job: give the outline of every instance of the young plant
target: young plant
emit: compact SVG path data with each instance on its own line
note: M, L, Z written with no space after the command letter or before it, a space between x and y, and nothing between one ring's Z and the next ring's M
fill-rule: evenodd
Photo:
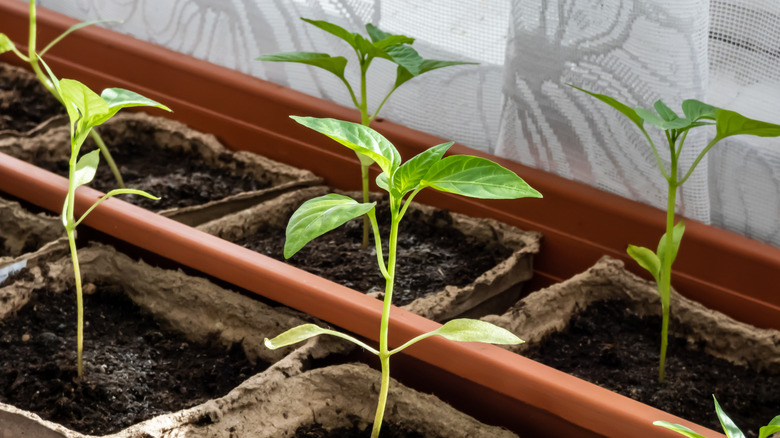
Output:
M413 198L423 189L429 188L470 197L489 199L511 199L542 196L513 172L487 159L472 156L456 155L442 158L453 142L434 146L402 164L399 153L391 143L371 128L359 124L331 119L292 117L299 123L328 136L346 147L375 161L382 170L376 181L378 186L388 192L391 216L387 259L385 259L375 211L376 202L360 203L344 195L330 194L306 201L292 216L287 226L284 254L287 259L315 238L355 218L365 215L370 219L376 247L378 266L385 280L385 289L379 335L379 349L373 348L349 335L310 324L299 326L264 342L268 348L276 349L322 334L328 334L348 340L377 355L380 359L382 376L378 402L371 437L378 437L386 404L390 380L389 371L390 357L411 345L431 336L441 336L452 341L515 344L524 342L504 329L482 321L466 319L454 319L435 330L421 335L393 349L389 349L388 340L389 321L397 261L397 241L399 225Z
M36 52L37 26L35 0L29 0L29 22L28 51L27 55L18 50L12 41L4 34L0 32L0 54L11 51L17 56L25 62L29 63L41 84L61 103L66 104L58 93L57 89L44 73L39 64L39 59L50 49L69 34L79 29L95 24L106 22L106 20L77 23L65 31L52 41L40 52ZM124 187L124 182L118 169L105 143L96 131L92 130L89 134L98 147L111 170L116 180L119 187Z
M713 396L716 412L722 427L727 438L745 438L744 434L736 425L725 413L718 404L717 399ZM684 426L664 421L656 421L652 424L659 426L675 431L689 438L705 438L705 437ZM758 438L768 438L773 434L780 431L780 415L773 418L767 425L760 428Z
M337 76L345 85L355 106L360 112L362 125L367 126L374 120L385 103L395 90L411 79L433 70L454 65L475 64L468 62L423 59L411 46L416 39L403 35L390 34L369 23L365 26L369 39L357 33L353 33L333 23L302 18L305 22L309 23L343 40L351 46L354 51L359 65L360 75L359 91L360 97L356 95L355 89L346 78L345 69L348 61L345 57L313 52L286 52L261 56L255 59L262 61L301 63L321 68ZM373 60L379 57L397 65L396 80L373 114L369 112L367 92L367 72ZM371 158L356 151L361 167L361 177L364 203L369 201L369 167L374 163ZM365 216L363 232L363 247L367 249L369 241L369 219Z
M780 126L747 118L735 112L718 108L693 99L685 100L682 104L683 117L680 117L660 100L656 101L654 105L655 112L641 108L631 108L611 97L574 87L606 103L620 112L633 122L641 131L649 143L655 157L657 166L667 183L666 231L661 237L656 252L644 247L628 245L627 252L640 266L650 272L656 282L662 307L662 319L661 342L659 365L659 383L664 381L670 307L671 279L672 265L676 257L685 228L683 220L674 223L677 190L691 175L700 161L721 140L731 136L744 134L765 137L773 137L780 136ZM687 171L682 176L678 165L686 137L690 130L704 126L715 126L716 135L697 156ZM670 164L668 168L664 165L658 149L644 127L645 122L664 131L668 146Z
M58 80L45 63L41 60L51 82L66 109L70 123L70 142L71 152L69 161L68 184L68 191L63 205L62 220L68 240L74 271L77 305L77 373L80 378L83 374L83 306L81 277L75 240L76 236L76 228L94 208L110 197L122 194L134 194L157 200L161 199L143 191L127 188L113 189L100 198L76 220L74 215L75 205L75 192L78 187L90 183L94 177L99 163L99 150L94 150L79 157L81 147L93 128L107 121L123 108L143 106L155 107L170 111L167 107L131 91L118 88L105 89L99 96L80 82L69 79Z

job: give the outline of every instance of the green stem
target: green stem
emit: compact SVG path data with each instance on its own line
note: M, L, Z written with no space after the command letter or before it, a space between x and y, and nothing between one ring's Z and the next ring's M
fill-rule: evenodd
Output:
M90 132L90 136L96 144L109 167L120 189L121 188L125 188L125 184L117 166L108 148L97 131L93 128Z
M362 187L363 203L370 203L369 182L369 166L363 165L361 162L361 173ZM369 231L370 223L368 215L363 215L363 231L362 248L367 250L369 243Z
M77 318L77 376L80 378L83 374L83 305L82 282L75 240L75 230L66 227L66 232L68 239L72 259L75 282L76 292Z
M668 331L670 308L671 274L672 256L674 245L673 238L674 222L676 199L676 192L678 185L676 180L677 176L677 161L673 153L668 184L667 215L666 216L666 232L664 241L661 243L665 248L660 275L660 280L658 287L662 308L662 318L661 345L659 363L659 383L663 383L665 375L665 363L668 340Z
M390 231L387 270L389 276L386 282L386 286L380 326L379 353L382 374L381 383L376 412L371 435L372 438L378 438L386 407L390 381L390 364L389 360L391 353L388 348L388 342L389 320L392 301L392 297L394 281L396 258L398 227L400 219L398 217L397 211L393 211ZM393 204L393 198L390 203Z
M358 106L361 116L361 124L365 126L369 126L371 120L367 111L367 93L366 74L369 62L361 63L361 86L360 90L361 94L361 102ZM363 199L364 204L369 202L369 165L364 165L361 161L361 179ZM362 248L367 250L369 242L369 233L370 223L368 217L364 215L363 226L363 233Z

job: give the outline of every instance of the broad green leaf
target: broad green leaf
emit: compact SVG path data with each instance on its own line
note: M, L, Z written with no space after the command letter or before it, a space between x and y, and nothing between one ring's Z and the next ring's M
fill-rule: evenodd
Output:
M413 78L433 70L450 66L461 65L474 65L479 64L474 62L450 61L445 61L429 59L424 59L419 66L419 74L414 75L401 65L398 66L394 88L397 88L404 83Z
M359 35L348 31L345 29L335 24L325 21L308 19L301 17L302 20L338 37L345 41L357 51L356 38Z
M77 147L81 144L88 133L89 129L94 126L91 121L101 118L109 113L109 108L107 103L98 95L82 83L71 79L61 79L59 82L59 92L68 113L71 124L75 128L74 137L74 142Z
M120 110L124 108L144 106L160 108L167 111L171 111L168 107L153 100L145 97L135 92L119 88L107 88L102 91L101 96L109 107L108 117L104 116L94 119L95 125L96 126L104 122L114 115Z
M682 129L690 126L691 122L689 120L682 118L677 118L669 121L665 120L655 113L650 110L639 108L635 108L635 113L645 121L664 130L675 129Z
M780 432L780 416L776 416L765 426L761 427L759 431L759 438L767 438L771 435L777 432Z
M95 21L83 22L75 24L68 29L62 33L55 39L48 44L45 48L38 53L38 56L42 56L60 41L68 35L73 32L82 28L93 25L97 24L106 23L118 23L121 21L111 20L97 20Z
M675 431L687 437L692 438L707 438L703 436L684 426L664 421L656 421L652 424L659 426Z
M366 30L375 47L382 49L397 44L414 44L415 39L404 35L387 33L381 30L369 22L366 26Z
M390 175L400 166L400 155L394 146L379 133L368 127L355 123L334 119L291 116L293 120L307 127L323 134L358 153L368 157L378 164L382 170Z
M680 220L672 229L672 241L671 264L675 261L685 229L684 221ZM666 232L659 241L657 253L659 261L663 262L666 256Z
M397 196L402 196L418 187L422 178L427 174L432 165L441 160L445 153L454 143L448 142L430 148L417 155L400 166L393 176L393 188L396 190Z
M343 80L345 80L344 74L347 63L347 59L340 56L334 57L325 53L305 52L285 52L261 56L255 59L260 61L281 62L292 62L305 64L319 67L332 73Z
M265 346L270 349L276 349L297 343L315 336L325 334L335 336L352 342L362 347L375 354L378 354L378 351L359 340L349 335L337 331L321 328L313 324L304 324L293 328L281 334L270 340L266 338L264 342Z
M780 136L780 125L759 121L745 117L736 112L722 109L717 109L716 116L717 139L722 139L730 136L743 134L764 137L773 137Z
M654 103L654 107L656 111L663 120L667 121L671 121L675 120L679 118L677 114L666 105L659 99Z
M642 267L651 273L651 274L656 281L659 281L660 272L661 268L661 264L658 256L648 248L632 245L628 245L627 251L628 255L638 263Z
M266 347L270 349L276 349L294 344L322 334L329 334L332 330L325 329L313 324L304 324L288 330L270 340L266 338L264 341Z
M594 93L575 86L570 84L568 84L572 87L588 94L596 98L609 105L623 114L632 121L644 132L643 119L637 112L637 111L609 96L601 94Z
M540 193L531 187L523 180L513 172L492 161L478 157L463 155L455 155L446 157L432 165L426 175L420 181L421 186L431 187L438 190L475 198L490 199L512 199L528 197L543 197Z
M424 60L417 52L416 50L409 46L405 45L397 45L386 48L386 52L392 61L407 70L413 76L418 76L421 72L421 67Z
M434 331L430 332L431 335L436 335L441 336L449 340L459 342L477 342L507 345L515 345L525 342L513 334L505 329L484 321L462 318L449 321Z
M377 176L376 181L377 186L388 192L390 191L389 184L389 179L386 173L382 172Z
M96 149L84 155L77 161L73 177L73 183L77 187L88 183L92 181L96 173L99 162L100 151Z
M9 51L13 50L15 46L14 45L12 41L6 35L2 33L0 33L0 54Z
M743 433L721 408L715 397L713 396L714 401L715 405L716 413L723 429L728 438L745 438Z
M688 99L682 102L682 106L683 112L686 118L692 121L697 121L701 119L711 120L715 120L717 111L717 108L694 99Z
M313 239L340 226L350 220L365 214L374 208L376 203L362 204L346 196L335 194L329 194L306 201L299 207L289 220L286 231L286 239L284 247L284 258L289 258L297 252Z

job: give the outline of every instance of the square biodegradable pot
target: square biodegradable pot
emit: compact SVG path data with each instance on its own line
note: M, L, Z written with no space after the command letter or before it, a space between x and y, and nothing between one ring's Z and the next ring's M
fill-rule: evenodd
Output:
M0 197L0 284L3 280L2 268L29 257L48 244L64 237L65 233L60 218L46 213L32 213L17 202Z
M527 343L507 348L512 351L523 354L556 333L566 330L573 318L596 303L617 302L621 310L634 315L660 317L661 305L655 283L647 281L625 270L622 261L604 257L590 269L563 282L532 293L518 302L504 314L487 316L482 319L494 323L522 336ZM672 291L670 303L670 348L667 355L666 378L672 377L676 370L670 362L681 349L692 348L708 363L716 358L772 376L763 383L772 387L772 380L780 377L780 332L772 329L761 329L735 320ZM587 360L578 351L588 349L598 355L597 366L618 367L624 370L632 365L624 363L613 354L614 349L620 348L618 335L604 347L597 347L595 341L592 345L588 335L583 334L579 340L567 347L568 355L581 361ZM679 398L702 397L711 415L701 421L717 421L710 391L725 390L710 384L710 388L679 395ZM668 385L657 383L658 354L654 349L654 372L646 377L655 385ZM660 337L660 322L651 335L653 342ZM671 336L682 339L672 349ZM578 327L576 333L587 333L592 329ZM667 392L676 388L659 386L658 391ZM717 396L727 413L725 402L733 401ZM620 328L608 329L616 333L623 333ZM732 398L739 399L738 395L728 390ZM718 374L725 374L726 370L718 367ZM622 396L615 395L616 404ZM703 353L709 354L712 358L706 359ZM703 434L711 437L710 430ZM769 422L771 417L759 421ZM732 418L738 413L731 411ZM734 374L730 379L738 378ZM589 327L587 322L582 327Z
M160 327L159 338L167 338L169 333L177 333L185 338L187 343L206 345L227 355L229 350L240 349L251 363L275 364L292 351L292 347L272 351L263 345L263 339L303 323L317 321L287 307L273 307L235 292L224 289L203 278L186 275L180 271L157 268L132 259L111 247L100 244L94 244L79 250L80 264L86 292L92 283L114 284L147 315L151 315ZM72 286L74 279L70 255L30 265L12 284L0 288L0 317L7 320L24 307L37 290L44 288L55 293L66 293ZM83 436L30 413L0 402L0 436ZM37 333L34 327L39 323L32 322L27 341L36 349L50 349L50 356L64 354L75 357L75 353L68 350L70 343L51 346L52 333ZM112 373L113 362L108 362L108 369L96 360L90 360L93 354L90 338L90 313L85 319L85 373ZM161 421L154 418L143 421L156 427L171 427L181 415L174 413L165 415ZM125 383L129 391L138 381L130 380ZM135 379L119 372L118 379ZM102 288L98 287L92 294L100 294ZM114 357L125 357L119 352L114 352ZM101 315L92 314L92 318L105 318ZM127 355L127 361L139 362ZM109 347L114 349L125 340ZM156 367L145 373L158 372ZM13 384L24 385L24 379ZM126 342L142 342L137 338ZM110 398L102 403L110 406ZM134 434L139 437L148 435ZM76 325L75 317L72 326Z
M457 317L482 315L504 309L519 298L523 284L533 276L533 257L539 250L541 235L535 232L527 232L491 219L473 218L462 214L445 212L423 204L413 203L405 215L435 227L449 227L486 246L499 245L509 249L507 257L481 274L469 284L462 286L449 285L438 291L415 299L402 308L435 321L444 321ZM311 187L288 193L250 208L201 225L198 229L236 243L247 237L272 228L283 230L294 211L305 201L333 191L326 187ZM374 253L373 236L368 251ZM438 219L442 212L447 216L446 220ZM284 240L278 242L278 248L283 248ZM378 195L372 195L374 200L380 199ZM354 197L358 193L346 193ZM370 260L375 264L375 255ZM399 258L399 264L405 261Z
M44 132L53 127L67 125L67 116L61 104L40 83L35 75L29 71L0 61L0 144Z
M141 113L122 113L96 128L112 154L127 187L144 190L162 198L160 202L137 196L127 196L127 200L189 225L195 225L252 205L294 188L319 183L320 179L309 171L295 168L248 152L233 152L221 145L214 136L197 132L178 122ZM68 142L69 128L66 124L38 134L0 143L0 151L66 176L70 149ZM116 188L116 181L102 159L96 178L89 185L104 192ZM82 150L87 151L95 146L89 138Z

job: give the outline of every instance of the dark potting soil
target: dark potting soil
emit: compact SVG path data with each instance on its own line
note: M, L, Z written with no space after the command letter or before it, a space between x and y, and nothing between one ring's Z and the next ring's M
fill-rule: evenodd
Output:
M408 304L416 299L441 291L446 285L465 286L511 255L512 251L496 242L484 243L453 228L451 214L445 210L436 211L432 220L426 221L420 212L410 209L400 223L397 250L396 278L393 294L393 304L400 306ZM285 260L283 256L285 230L281 228L269 228L236 242L241 245L356 290L367 293L378 292L384 293L385 280L378 268L374 239L372 234L368 250L362 248L363 221L360 217L310 242L290 259ZM383 253L386 259L388 250L386 240L389 235L389 208L386 201L381 201L377 206L377 217L383 242Z
M259 190L271 186L270 181L247 174L243 175L233 174L224 169L208 167L198 154L158 147L152 140L153 136L138 132L136 136L122 139L116 143L104 138L124 180L126 187L145 191L161 198L157 201L137 195L119 195L123 200L154 211L177 207L178 208L202 204L246 191ZM101 162L94 180L87 185L100 191L106 192L117 187L116 180L101 156ZM57 162L35 162L34 164L67 177L68 165L67 161ZM231 159L231 154L226 153L219 159L228 163ZM84 153L89 150L85 146Z
M552 335L541 343L530 347L526 356L550 366L716 431L722 431L716 415L712 395L716 396L724 411L748 437L755 437L759 429L780 413L780 375L760 373L687 347L683 339L670 336L667 352L665 382L658 384L661 316L640 317L618 301L607 301L592 304L573 319L565 331Z
M244 380L266 368L267 364L250 364L238 344L228 351L190 343L182 336L165 332L150 316L142 314L136 305L112 285L97 285L98 292L85 297L84 378L78 379L76 373L76 339L75 292L59 293L38 290L27 305L15 316L0 322L0 401L13 405L82 433L100 435L112 433L157 415L186 408L225 394Z
M300 427L296 431L294 437L297 438L366 438L371 436L371 428L370 424L367 428L360 428L356 426L349 428L339 428L328 431L318 424L313 424ZM382 422L381 434L382 438L427 438L418 432Z
M13 74L9 71L4 71L0 76L0 130L13 130L23 132L30 130L52 117L65 114L63 107L40 83L34 75L20 70L21 75ZM0 65L0 69L5 69L5 65Z

